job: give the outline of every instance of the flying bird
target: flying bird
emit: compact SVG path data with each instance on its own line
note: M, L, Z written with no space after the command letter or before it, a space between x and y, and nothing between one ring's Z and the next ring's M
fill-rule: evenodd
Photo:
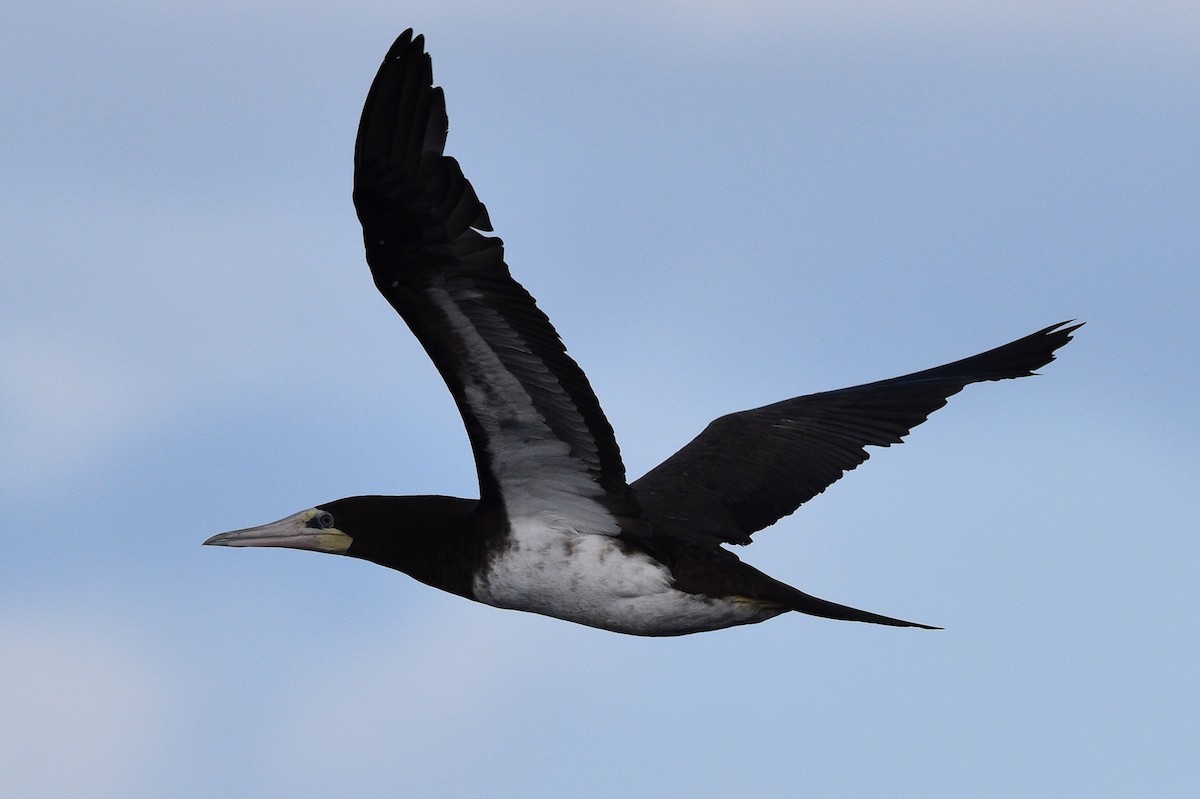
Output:
M586 377L530 294L511 276L485 207L454 158L444 154L448 123L442 88L435 86L423 39L408 30L392 44L367 95L355 145L353 197L374 282L425 348L455 398L473 450L479 485L479 499L440 496L354 496L321 504L266 525L215 535L205 544L241 547L284 547L352 556L403 572L424 583L493 606L533 612L616 632L648 636L681 635L764 621L790 611L828 618L897 626L928 627L820 599L765 575L722 546L750 544L752 535L788 515L869 457L865 447L894 445L969 383L1027 376L1050 362L1079 326L1061 322L984 353L913 374L849 388L802 396L720 417L683 448L636 481L628 482L615 436Z

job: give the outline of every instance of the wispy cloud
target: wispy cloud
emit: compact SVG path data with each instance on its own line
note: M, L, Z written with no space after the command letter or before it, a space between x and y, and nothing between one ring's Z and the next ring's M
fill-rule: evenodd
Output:
M100 344L29 335L0 342L0 415L5 423L0 429L0 447L5 453L0 470L0 478L10 487L54 473L61 473L89 466L112 444L156 416L161 406L144 377L129 369L123 359Z
M148 764L158 751L155 742L159 732L171 725L167 696L169 678L160 671L150 650L122 633L123 624L113 617L76 605L63 614L41 612L19 617L0 617L0 663L4 671L0 684L0 752L4 752L4 766L0 771L0 794L7 796L116 796L149 771Z

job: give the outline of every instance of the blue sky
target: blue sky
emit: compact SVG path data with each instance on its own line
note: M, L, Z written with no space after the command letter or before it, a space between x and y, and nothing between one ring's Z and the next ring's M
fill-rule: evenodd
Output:
M1197 794L1197 498L1197 304L1200 293L1200 14L1188 4L621 2L593 6L529 3L171 4L53 2L8 11L0 38L0 272L8 301L0 322L0 488L7 540L0 561L0 794L8 796L723 796L747 792L834 797ZM789 616L760 625L679 639L640 640L472 604L362 562L307 553L200 548L205 537L353 493L474 493L473 468L460 421L434 369L370 282L350 201L351 147L362 99L387 44L408 25L426 34L452 119L449 146L488 205L514 271L551 317L603 400L634 477L658 463L719 414L805 393L878 379L956 359L1070 317L1089 323L1040 378L977 386L739 554L778 578L835 601L946 627L930 633Z

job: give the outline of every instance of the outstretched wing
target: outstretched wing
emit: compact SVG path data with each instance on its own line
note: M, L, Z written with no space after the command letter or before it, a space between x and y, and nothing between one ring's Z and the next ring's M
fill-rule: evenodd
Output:
M502 240L480 232L491 230L490 217L454 159L443 155L448 126L442 89L433 85L431 62L421 36L413 38L411 29L398 38L385 57L366 99L355 148L354 203L363 228L367 259L377 287L417 336L449 387L464 420L476 460L483 501L503 504L511 516L585 497L615 511L630 502L624 469L614 435L582 370L566 353L558 334L526 290L512 278L504 261ZM609 516L602 513L584 524L593 532L617 533ZM580 513L586 515L595 502L583 502Z
M633 484L644 512L653 521L656 533L714 545L721 542L749 544L753 533L786 516L868 458L867 445L886 447L896 443L969 383L1027 376L1054 359L1053 352L1068 342L1077 326L1062 322L982 354L920 372L859 386L799 397L718 418L686 446Z

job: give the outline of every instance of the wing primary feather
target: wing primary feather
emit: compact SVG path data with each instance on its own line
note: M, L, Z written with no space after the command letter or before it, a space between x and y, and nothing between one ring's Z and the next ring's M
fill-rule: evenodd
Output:
M633 484L643 510L663 534L714 545L720 543L749 544L753 533L789 514L868 458L867 446L884 447L901 442L908 433L970 383L1023 377L1054 360L1054 351L1066 344L1081 325L1064 321L992 350L933 368L874 383L798 397L715 419L698 437Z
M566 351L557 333L528 292L508 272L501 238L482 235L493 227L486 209L455 159L443 153L448 126L443 90L434 86L431 62L422 38L406 30L389 49L367 95L356 142L354 200L363 231L367 260L378 289L409 325L445 380L463 417L475 456L482 498L499 503L506 489L536 493L564 485L589 500L635 513L615 437L584 373Z

